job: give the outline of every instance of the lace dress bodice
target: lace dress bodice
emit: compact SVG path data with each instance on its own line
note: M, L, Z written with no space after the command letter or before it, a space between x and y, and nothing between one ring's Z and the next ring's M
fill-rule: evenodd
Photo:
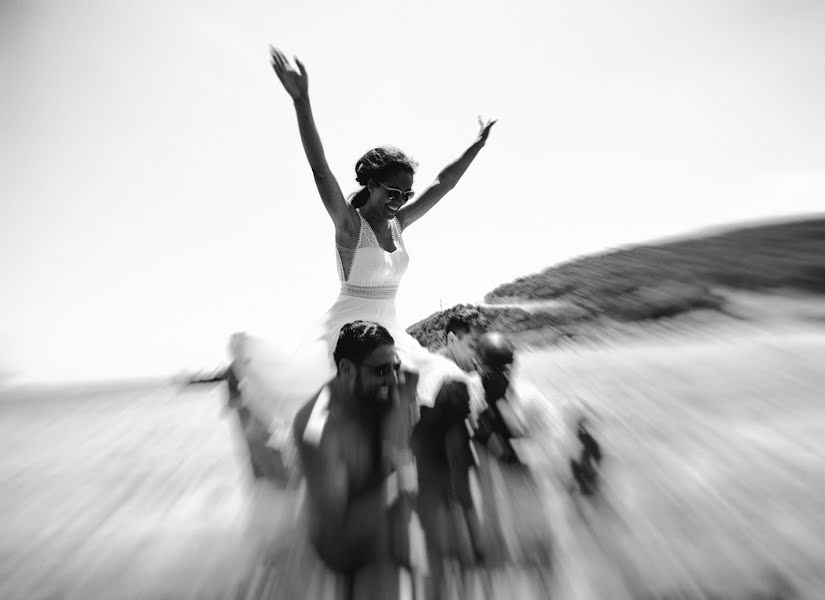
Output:
M395 252L388 252L381 247L374 231L368 222L359 213L360 225L357 243L355 249L343 249L352 252L352 259L347 273L341 258L341 252L336 249L338 271L342 294L355 297L377 299L394 299L401 280L409 264L409 258L401 234L401 228L397 219L390 220L390 228L395 248Z

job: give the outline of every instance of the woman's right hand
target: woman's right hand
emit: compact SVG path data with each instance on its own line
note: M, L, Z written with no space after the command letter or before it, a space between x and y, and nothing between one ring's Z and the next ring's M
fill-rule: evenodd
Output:
M308 96L308 79L307 72L302 62L295 56L295 62L298 68L293 68L289 61L282 51L270 45L271 61L273 69L287 92L295 102L304 99Z

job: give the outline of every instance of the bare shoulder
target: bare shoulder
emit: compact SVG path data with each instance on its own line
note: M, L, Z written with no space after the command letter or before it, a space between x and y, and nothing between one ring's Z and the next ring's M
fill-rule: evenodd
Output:
M318 397L317 396L303 405L296 415L293 421L293 435L297 444L300 445L309 419Z
M293 421L292 430L294 440L301 456L302 460L316 453L322 442L324 437L330 437L322 435L326 432L326 410L321 411L322 414L313 414L322 394L326 387L324 387L309 401L302 406L297 413ZM308 429L312 430L312 439L308 440Z

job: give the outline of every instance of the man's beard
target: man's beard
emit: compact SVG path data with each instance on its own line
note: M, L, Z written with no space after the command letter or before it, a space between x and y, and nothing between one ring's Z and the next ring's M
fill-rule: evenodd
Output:
M386 410L389 404L388 402L384 402L379 399L379 394L380 388L376 388L372 390L367 389L364 385L360 373L357 373L356 376L354 388L354 393L360 405L366 408L383 411Z

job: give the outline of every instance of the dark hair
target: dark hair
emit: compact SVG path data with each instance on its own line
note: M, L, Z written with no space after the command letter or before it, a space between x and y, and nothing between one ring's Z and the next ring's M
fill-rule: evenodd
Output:
M355 165L356 181L364 187L352 196L351 203L354 208L360 208L366 203L369 197L369 191L367 185L370 179L380 181L396 170L403 170L412 175L418 166L417 162L397 148L390 146L381 146L370 150L361 157Z
M364 358L377 348L381 346L394 344L394 340L387 329L377 323L359 320L346 324L341 328L333 355L336 366L340 365L340 360L347 359L356 364L360 364Z
M469 306L465 307L459 307L449 318L445 327L445 337L452 333L458 336L464 335L469 333L474 329L485 331L488 326L488 322L478 309Z
M495 368L499 368L513 363L515 356L515 346L503 334L496 332L486 333L480 338L477 348L478 354L481 364Z

